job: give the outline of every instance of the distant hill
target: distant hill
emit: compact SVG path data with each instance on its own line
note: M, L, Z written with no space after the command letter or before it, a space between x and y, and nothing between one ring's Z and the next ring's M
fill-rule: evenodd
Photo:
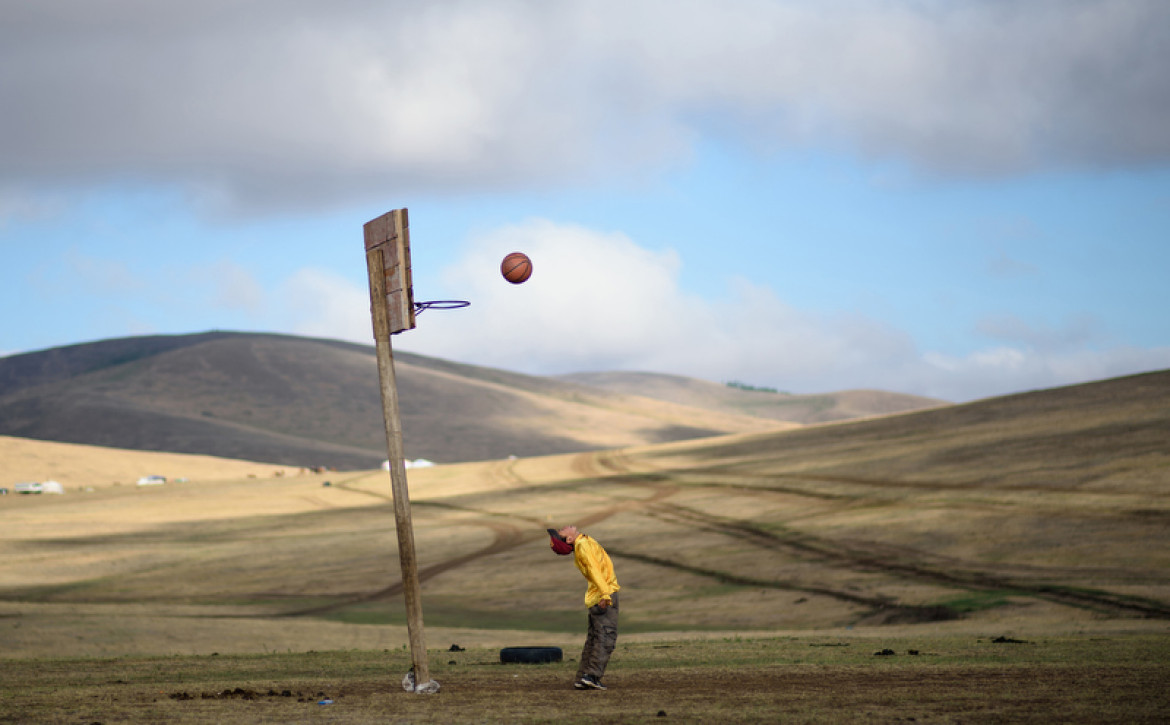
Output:
M810 395L798 395L747 388L673 375L642 372L596 372L561 375L558 379L613 392L639 395L694 407L804 424L828 422L904 412L947 405L948 401L905 394L872 390L856 390Z
M385 457L385 437L373 347L335 341L275 335L212 332L194 335L123 338L0 358L0 435L141 450L192 453L301 466L376 467ZM447 462L540 455L691 438L770 427L772 422L589 389L568 382L443 361L407 353L394 354L407 457Z
M191 335L121 338L0 358L0 435L139 450L200 454L297 466L326 466L348 469L376 467L386 456L374 347L337 341L264 334L212 332ZM800 422L866 416L938 402L875 392L869 401L850 393L811 397L745 392L684 378L658 376L655 386L586 385L573 379L530 376L396 351L395 363L407 457L450 462L544 455L701 438L720 434L777 429L786 421ZM694 390L718 389L723 396L695 396ZM756 398L776 404L752 407Z
M1165 472L1170 464L1170 369L1080 384L996 397L893 417L851 421L839 425L811 426L781 433L750 434L671 444L647 453L647 457L684 455L694 459L738 462L741 470L772 463L794 466L791 477L826 482L852 482L875 486L883 479L913 486L926 480L933 486L993 486L1013 490L1059 490L1074 487L1103 492L1107 480L1126 480L1129 487L1164 495L1170 479ZM816 467L805 467L805 458L817 461Z

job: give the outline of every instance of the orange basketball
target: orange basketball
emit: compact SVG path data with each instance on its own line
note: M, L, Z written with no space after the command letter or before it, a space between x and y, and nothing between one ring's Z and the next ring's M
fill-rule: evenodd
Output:
M506 280L514 284L519 284L525 282L531 275L533 267L532 262L526 254L519 252L514 252L507 255L504 259L501 265L501 273Z

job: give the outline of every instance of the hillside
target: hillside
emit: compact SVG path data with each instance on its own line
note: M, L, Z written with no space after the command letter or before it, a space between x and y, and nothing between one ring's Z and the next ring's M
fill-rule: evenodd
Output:
M0 435L128 449L190 453L298 466L356 469L376 466L386 455L375 358L372 346L290 336L212 332L195 335L140 337L88 343L0 359ZM746 405L663 394L664 383L646 397L634 389L607 389L563 379L526 375L399 352L395 356L406 455L441 462L484 460L605 449L783 427L779 422L816 416L759 414ZM803 401L789 410L821 407L833 415L865 416L891 410L887 400L850 404L851 393ZM712 384L680 378L671 380L679 390ZM934 402L889 394L904 407Z
M561 375L558 379L616 393L634 394L688 406L803 424L828 422L890 414L948 405L947 401L906 394L872 390L854 390L812 395L803 395L748 389L680 376L656 373L612 371Z
M890 631L927 641L940 633L963 634L972 647L1000 635L1033 641L1064 635L1106 637L1121 633L1170 634L1170 371L868 420L613 450L411 469L410 487L429 642L492 646L535 643L580 647L582 579L573 566L549 553L545 526L572 521L599 539L613 557L623 589L622 641L765 633L874 652ZM0 621L11 621L4 645L15 656L244 652L401 648L405 635L387 473L378 471L321 475L206 481L142 489L109 486L84 495L0 497Z
M110 340L0 359L0 435L132 449L181 452L301 466L373 468L385 457L385 440L373 347L285 336L215 332L197 335ZM570 383L397 353L396 368L407 456L443 462L539 455L672 440L769 427L771 422L590 389Z
M68 493L93 490L109 486L132 485L144 475L164 475L169 481L184 480L203 482L228 479L235 480L301 474L300 469L287 469L280 466L242 460L176 453L131 450L0 436L0 488L11 488L15 482L54 480L62 484Z

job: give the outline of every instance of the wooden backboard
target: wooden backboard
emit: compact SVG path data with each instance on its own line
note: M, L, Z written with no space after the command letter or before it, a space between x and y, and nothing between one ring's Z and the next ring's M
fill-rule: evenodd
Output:
M389 212L365 224L364 233L368 270L370 277L371 301L375 338L387 333L380 331L380 312L384 312L389 335L415 328L415 312L411 273L409 231L407 209L403 208Z

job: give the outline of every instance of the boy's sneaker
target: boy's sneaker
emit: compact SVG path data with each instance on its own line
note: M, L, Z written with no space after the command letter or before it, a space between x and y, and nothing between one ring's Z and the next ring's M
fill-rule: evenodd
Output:
M607 688L591 675L584 675L581 679L574 683L574 688L579 689L607 690Z

